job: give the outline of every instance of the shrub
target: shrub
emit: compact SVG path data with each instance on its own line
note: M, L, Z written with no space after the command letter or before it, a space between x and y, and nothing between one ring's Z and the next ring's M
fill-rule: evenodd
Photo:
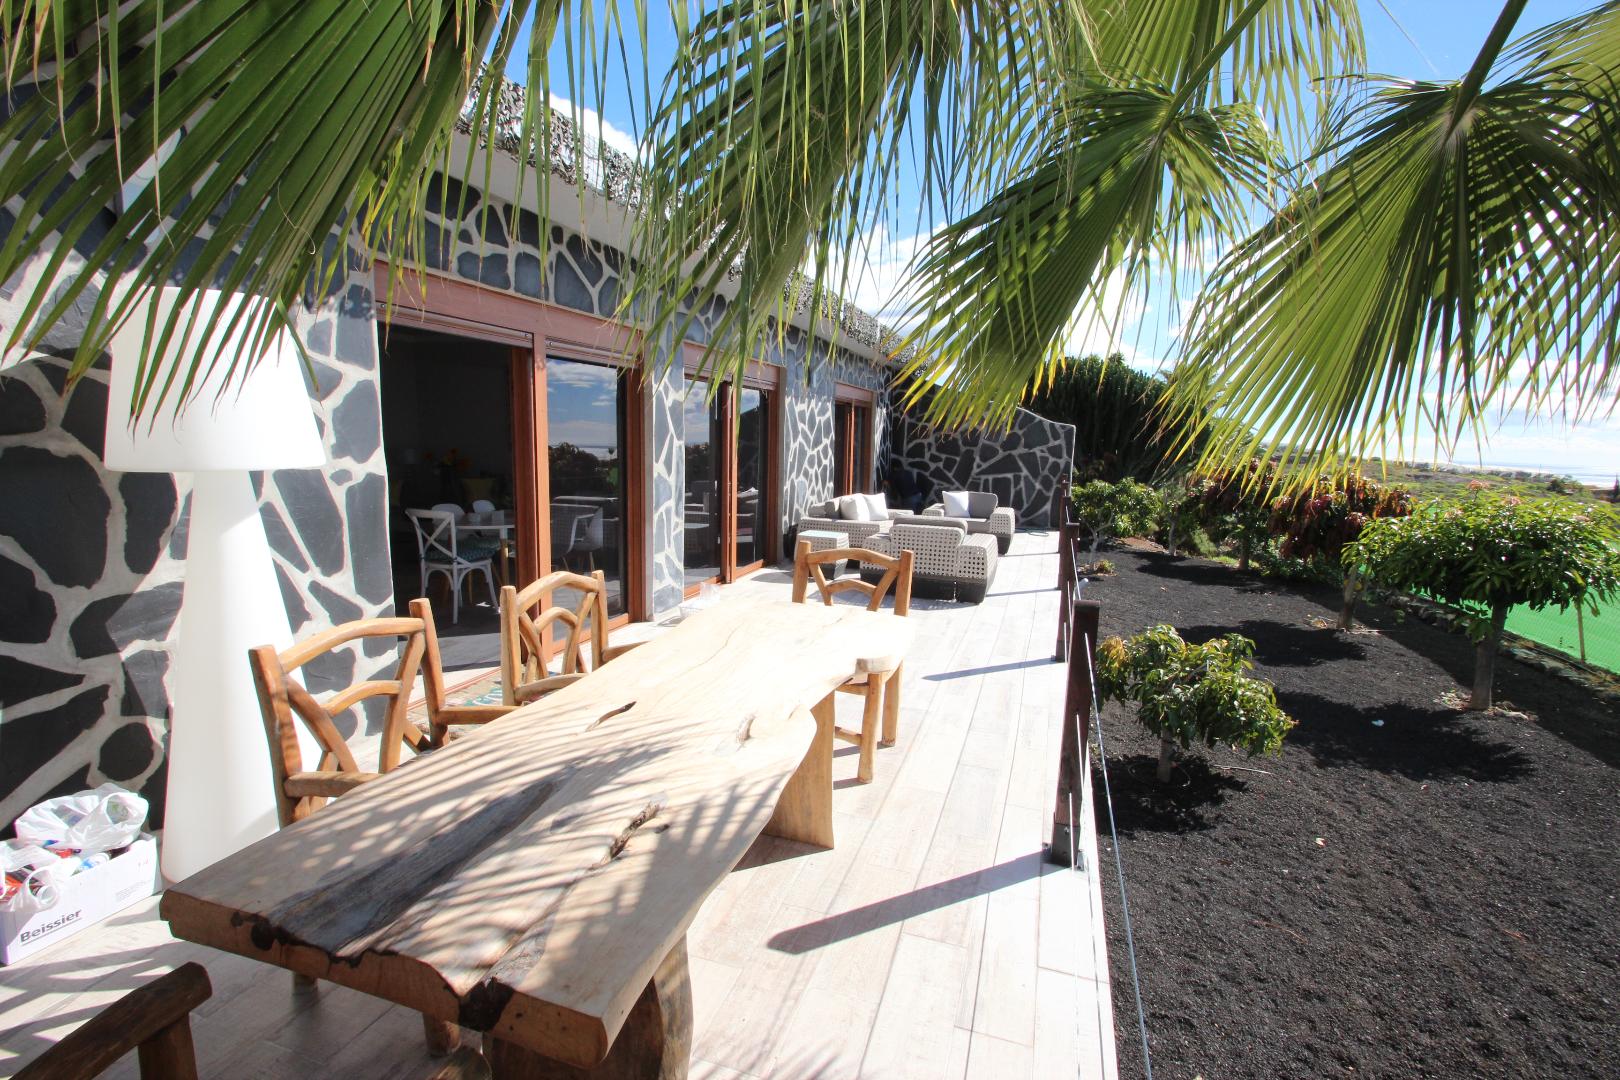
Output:
M1278 706L1272 684L1245 674L1252 667L1253 641L1233 633L1199 645L1188 645L1170 625L1158 625L1124 640L1114 636L1098 646L1097 681L1101 699L1136 703L1138 720L1160 739L1158 780L1168 782L1175 744L1185 750L1198 741L1210 748L1222 743L1252 756L1279 754L1283 739L1295 723Z
M1194 484L1184 480L1159 487L1156 493L1160 502L1159 515L1161 538L1170 556L1177 556L1184 547L1192 554L1202 554L1201 544L1199 489Z
M1537 609L1553 605L1589 604L1596 613L1595 598L1611 598L1620 586L1620 558L1613 547L1617 538L1611 513L1564 500L1534 500L1478 493L1460 502L1426 504L1407 518L1382 518L1369 522L1358 539L1344 549L1344 564L1363 566L1366 573L1388 587L1423 593L1461 608L1469 618L1469 632L1476 645L1475 673L1468 709L1490 709L1496 652L1508 610L1522 604Z
M1238 570L1248 570L1252 548L1267 541L1271 514L1270 500L1276 481L1276 467L1269 461L1255 459L1242 466L1194 476L1188 485L1198 521L1213 538L1234 541L1238 547Z
M1098 547L1115 537L1143 535L1154 531L1160 509L1159 500L1152 489L1134 480L1127 479L1116 483L1096 480L1075 486L1072 491L1073 507L1077 521L1091 534L1091 556L1094 561Z
M1342 562L1343 548L1357 539L1368 522L1379 518L1408 516L1415 506L1411 494L1402 487L1386 487L1362 476L1322 477L1307 491L1275 500L1268 528L1281 538L1281 556L1309 563L1321 559L1337 569L1342 579L1343 601L1337 625L1341 630L1353 627L1355 605L1362 586L1360 564Z

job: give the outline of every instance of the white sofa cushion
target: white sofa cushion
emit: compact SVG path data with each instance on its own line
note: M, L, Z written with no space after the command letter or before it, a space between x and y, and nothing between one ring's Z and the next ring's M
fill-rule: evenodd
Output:
M888 517L889 511L886 502L886 495L882 493L861 495L867 504L871 520L883 520Z
M838 515L841 520L850 521L869 521L874 520L869 505L863 495L847 495L837 499Z
M969 493L965 491L946 491L941 494L945 516L957 518L966 518L970 516L969 509Z

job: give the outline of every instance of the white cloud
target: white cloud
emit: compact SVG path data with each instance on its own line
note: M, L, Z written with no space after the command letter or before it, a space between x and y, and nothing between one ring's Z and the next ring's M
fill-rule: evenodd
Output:
M582 106L579 110L579 131L588 138L600 138L604 144L634 158L637 154L637 141L634 135L603 119L597 110ZM574 118L575 105L568 99L552 90L549 94L549 101L552 108L566 117Z

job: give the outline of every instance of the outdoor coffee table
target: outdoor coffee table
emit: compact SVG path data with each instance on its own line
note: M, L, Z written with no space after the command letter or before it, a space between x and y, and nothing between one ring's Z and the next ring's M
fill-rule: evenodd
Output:
M159 909L176 936L341 984L482 1032L495 1076L681 1077L690 1058L691 1005L684 935L699 906L762 832L831 847L832 693L854 673L898 668L911 639L910 620L846 605L822 606L737 596L703 611L579 681L347 794L313 817L288 827L167 890Z

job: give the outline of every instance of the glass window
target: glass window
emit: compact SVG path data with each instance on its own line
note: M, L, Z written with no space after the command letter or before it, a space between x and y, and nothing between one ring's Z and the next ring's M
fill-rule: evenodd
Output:
M833 451L833 486L835 495L843 495L852 493L853 478L849 466L851 443L850 423L853 410L853 406L847 403L838 403L835 408Z
M689 586L719 577L721 572L721 542L722 510L720 499L721 475L721 454L725 443L720 398L709 401L709 380L689 378L687 382L683 421L685 462L684 514L684 551L685 583Z
M605 574L609 617L627 612L628 523L624 453L627 446L627 423L630 398L629 373L611 366L548 356L546 371L549 493L550 497L551 567L587 574L600 568ZM571 598L558 594L557 603L571 604Z
M738 394L737 509L736 565L742 568L766 558L768 540L769 447L770 443L770 396L767 391L744 387Z

